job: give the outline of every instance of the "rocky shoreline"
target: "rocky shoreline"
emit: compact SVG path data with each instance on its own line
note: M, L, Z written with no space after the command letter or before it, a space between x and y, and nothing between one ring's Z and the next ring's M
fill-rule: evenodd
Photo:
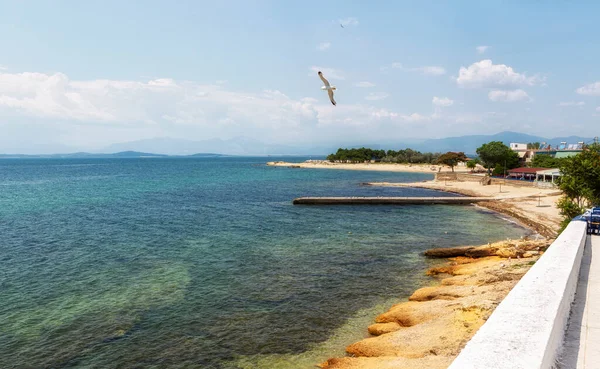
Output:
M425 252L426 257L447 258L447 263L430 269L426 273L438 279L438 285L419 288L404 302L394 305L386 312L376 317L374 324L368 327L369 337L346 347L347 357L331 358L317 366L323 369L440 369L448 367L464 346L484 323L498 305L553 241L560 218L554 202L558 199L557 191L546 191L537 195L530 194L531 190L505 186L506 192L495 194L491 193L489 186L483 187L467 183L453 182L451 187L433 181L422 183L398 184L384 184L370 183L370 185L390 185L427 188L473 196L489 196L490 200L478 205L502 214L506 214L537 233L536 237L503 241L480 246L463 246L440 249L432 249ZM540 208L541 196L552 205Z
M394 305L386 312L376 317L375 322L367 328L372 336L350 345L345 349L349 356L340 358L331 358L317 366L324 369L373 369L392 368L431 369L448 367L464 346L513 287L550 245L551 240L523 240L508 240L481 246L471 246L429 250L424 254L429 257L452 257L443 265L428 269L427 274L439 279L439 285L420 288L413 293L407 301Z

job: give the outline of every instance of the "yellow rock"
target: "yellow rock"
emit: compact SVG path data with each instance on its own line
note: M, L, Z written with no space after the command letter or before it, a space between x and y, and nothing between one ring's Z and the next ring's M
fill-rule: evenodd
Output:
M352 357L336 358L330 359L326 362L318 366L324 369L427 369L446 368L450 365L454 358L449 356L435 355L429 355L422 358L413 359L400 357L360 357L356 358Z
M387 323L377 323L373 324L368 327L368 332L373 335L377 336L383 334L392 332L398 330L402 328L402 326L396 322L389 322Z

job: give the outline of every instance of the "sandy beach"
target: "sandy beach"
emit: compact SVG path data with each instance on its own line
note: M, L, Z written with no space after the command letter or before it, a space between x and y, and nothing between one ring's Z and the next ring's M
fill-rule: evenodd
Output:
M516 219L525 226L532 229L546 237L556 237L556 231L559 227L561 219L556 203L561 195L560 190L553 188L545 188L514 186L510 185L510 180L502 184L482 185L478 182L471 182L449 181L445 182L432 180L424 182L412 183L403 183L373 182L368 185L381 186L425 188L479 197L489 197L491 201L478 203L478 205L510 216Z
M490 201L481 202L477 205L509 216L537 233L535 237L516 240L507 240L485 245L469 245L446 249L435 249L425 253L429 257L447 258L447 262L425 272L437 279L437 285L417 289L408 299L393 306L386 312L376 317L372 325L367 328L369 337L346 347L347 357L332 358L316 366L328 369L422 369L438 369L447 368L467 342L487 319L512 288L537 260L554 239L561 220L556 204L560 196L560 190L511 185L509 180L501 184L485 185L472 181L437 181L433 180L416 183L367 183L373 186L392 186L425 188L479 197L489 197ZM274 163L270 165L288 166L292 165L302 168L316 168L362 170L380 170L434 173L429 166L396 164L372 164Z
M451 172L450 168L446 166L433 164L407 164L385 163L359 163L355 164L343 163L334 163L327 161L310 161L298 163L295 163L280 161L266 163L269 166L299 168L326 169L359 170L368 171L412 172L429 173L433 174L437 172ZM461 166L454 168L454 171L460 173L465 173L469 171L466 167Z

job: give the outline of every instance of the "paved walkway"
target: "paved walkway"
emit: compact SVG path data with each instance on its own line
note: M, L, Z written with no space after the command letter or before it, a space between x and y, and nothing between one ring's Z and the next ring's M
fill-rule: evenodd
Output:
M563 353L559 361L559 369L600 369L600 236L592 236L588 235L583 257L575 299L572 309L566 334Z

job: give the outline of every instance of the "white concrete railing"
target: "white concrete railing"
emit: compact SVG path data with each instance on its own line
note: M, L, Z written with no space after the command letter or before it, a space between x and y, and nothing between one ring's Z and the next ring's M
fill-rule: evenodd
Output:
M448 369L548 369L553 367L561 346L577 284L582 256L586 239L586 223L582 221L572 221L568 226L498 306L486 322L469 342Z

